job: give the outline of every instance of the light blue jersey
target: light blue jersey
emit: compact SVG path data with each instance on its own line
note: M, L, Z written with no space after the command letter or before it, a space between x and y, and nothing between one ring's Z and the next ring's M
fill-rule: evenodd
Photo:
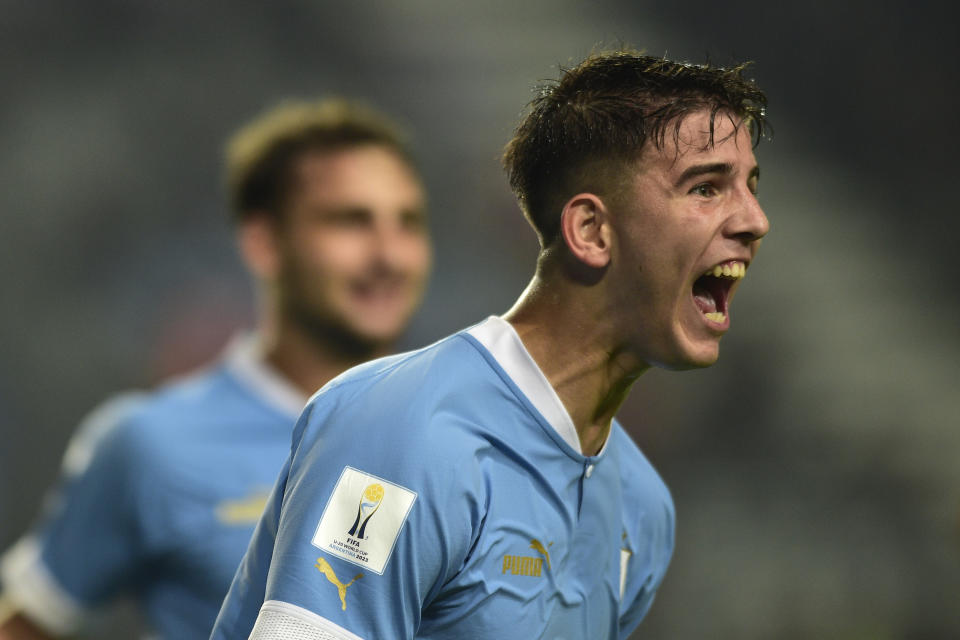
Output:
M671 557L674 535L674 505L660 477L616 421L600 454L584 457L572 421L554 391L507 322L495 317L422 350L360 365L331 382L310 400L295 429L292 452L232 585L211 638L218 640L284 638L294 639L467 638L626 638L646 613Z
M157 636L173 639L207 638L270 491L290 450L290 433L306 399L263 365L251 337L233 342L222 361L214 368L170 384L152 394L129 394L113 399L94 412L79 430L65 456L62 480L37 528L4 555L0 569L4 591L32 620L57 636L74 632L89 611L121 592L136 596Z

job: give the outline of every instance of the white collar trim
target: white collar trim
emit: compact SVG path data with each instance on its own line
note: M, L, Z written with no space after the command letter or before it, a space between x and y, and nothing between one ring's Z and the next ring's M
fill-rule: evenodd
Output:
M578 434L570 416L556 392L528 351L510 323L498 316L491 316L484 321L466 331L488 350L521 391L561 437L568 444L578 453L582 455L581 447Z
M250 391L265 403L290 416L295 420L299 416L307 402L308 398L266 363L259 337L254 332L236 336L232 339L225 350L223 360L227 369Z

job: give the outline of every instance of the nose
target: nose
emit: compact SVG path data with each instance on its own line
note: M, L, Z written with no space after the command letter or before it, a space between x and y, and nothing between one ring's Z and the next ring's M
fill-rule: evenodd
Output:
M728 221L727 234L747 244L760 239L769 232L770 224L755 194L745 189L735 210Z
M384 264L392 266L396 263L397 245L399 230L396 224L391 220L380 217L375 222L372 229L371 240L371 247L378 261Z
M397 270L402 270L409 267L413 243L420 240L404 228L402 220L397 216L381 216L373 226L372 241L372 249L377 261L382 265Z

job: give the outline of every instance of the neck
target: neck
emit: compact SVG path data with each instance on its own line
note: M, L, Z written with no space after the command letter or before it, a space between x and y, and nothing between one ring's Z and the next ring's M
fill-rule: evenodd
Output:
M601 449L609 434L613 418L639 376L649 367L618 344L611 319L616 317L604 309L599 295L593 290L555 278L545 277L539 268L538 273L516 303L504 316L517 332L528 351L556 391L571 417L578 434L584 455L595 455Z
M337 375L350 368L374 358L386 355L389 351L386 346L363 353L354 351L349 353L338 347L334 338L325 341L298 326L290 320L277 318L270 322L262 322L260 329L265 359L276 371L306 395L311 395Z

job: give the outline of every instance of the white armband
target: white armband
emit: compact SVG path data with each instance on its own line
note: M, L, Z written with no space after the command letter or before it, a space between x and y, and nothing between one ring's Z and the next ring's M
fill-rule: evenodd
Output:
M40 546L35 538L27 537L20 540L0 558L0 574L4 587L4 598L15 611L22 613L32 622L49 633L62 636L76 632L85 616L84 607L62 588L43 563Z
M323 617L305 609L282 601L269 600L262 605L249 640L364 640L358 636Z

